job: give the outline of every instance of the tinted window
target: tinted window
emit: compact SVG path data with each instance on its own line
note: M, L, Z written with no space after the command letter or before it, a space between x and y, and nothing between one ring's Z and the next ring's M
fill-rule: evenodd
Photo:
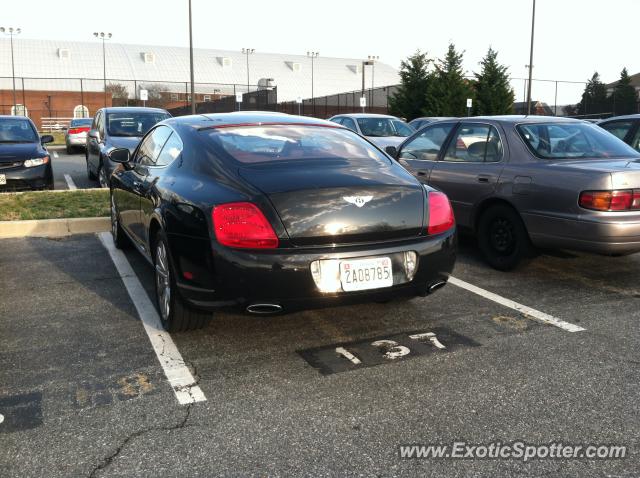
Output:
M425 128L422 132L403 147L400 153L400 158L407 159L430 160L436 160L440 150L454 125L450 123L432 126Z
M411 126L416 130L422 129L421 128L425 122L421 120L414 120L409 123L410 127Z
M0 142L4 143L17 142L37 142L39 137L29 121L30 120L22 119L7 118L0 120Z
M153 166L167 140L172 132L168 127L161 126L156 129L144 139L139 148L135 160L135 162L142 165Z
M107 113L107 129L110 136L131 137L142 136L148 132L154 125L161 121L170 117L167 113L151 112L123 112Z
M70 123L70 127L72 127L91 126L93 121L91 118L85 118L81 119L72 119Z
M624 139L633 125L632 121L615 121L601 125L601 127L608 131L620 139L624 140Z
M343 118L342 117L338 117L336 118L332 118L330 121L340 124L342 124L343 120Z
M399 120L390 118L384 118L370 117L368 118L357 118L357 122L361 132L364 136L373 137L388 137L392 136L401 137L408 137L415 131L405 123Z
M502 155L502 144L499 135L493 126L487 125L467 123L463 123L458 129L447 150L444 160L452 162L495 162L500 161Z
M640 127L636 132L634 136L631 140L630 144L635 150L640 151Z
M604 158L640 157L637 152L620 140L598 126L584 123L564 123L548 124L523 124L517 126L517 130L531 151L539 157L546 159Z
M388 163L388 159L375 148L350 131L339 128L312 126L271 125L273 126L243 126L203 130L219 153L243 163L261 163L277 161L319 159L372 159L383 160Z
M156 160L155 165L158 166L165 166L169 164L178 157L181 153L183 148L183 144L178 134L174 132L165 143L163 148Z
M357 128L354 120L350 118L345 117L344 119L343 117L342 125L346 127L355 132L357 132Z

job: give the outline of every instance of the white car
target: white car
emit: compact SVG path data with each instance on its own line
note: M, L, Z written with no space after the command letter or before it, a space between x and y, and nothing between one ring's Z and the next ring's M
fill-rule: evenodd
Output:
M383 150L388 146L399 146L406 138L414 133L415 129L397 117L386 115L358 113L360 114L342 114L334 116L328 120L342 125L356 132L365 137Z
M72 154L76 148L85 149L87 134L92 124L93 118L75 118L77 119L72 119L68 127L65 132L65 136L66 150L68 154Z

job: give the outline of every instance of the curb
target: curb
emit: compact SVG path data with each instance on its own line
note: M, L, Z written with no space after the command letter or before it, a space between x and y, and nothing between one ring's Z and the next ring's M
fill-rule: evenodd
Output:
M111 225L109 217L100 217L96 218L79 218L36 220L14 221L0 221L0 239L8 238L31 237L60 237L75 234L83 234L110 231Z

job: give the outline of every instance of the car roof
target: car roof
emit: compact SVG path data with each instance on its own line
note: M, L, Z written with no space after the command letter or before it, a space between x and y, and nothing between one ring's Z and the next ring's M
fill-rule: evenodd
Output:
M461 118L457 118L461 121L487 120L491 120L509 124L538 123L584 123L584 120L575 118L552 116L531 115L498 115L494 116L477 116Z
M0 115L0 119L18 119L29 120L31 119L26 116L18 115Z
M616 116L608 118L602 120L601 123L613 121L623 120L632 119L640 119L640 114L631 114L629 115L624 115Z
M144 107L107 107L100 109L107 112L154 112L169 113L165 110L160 108Z
M400 119L396 117L391 115L378 114L370 113L347 113L343 114L335 115L336 116L344 117L359 118L383 118Z
M333 122L312 117L292 115L281 113L258 111L242 111L226 113L204 114L173 117L163 121L162 124L189 126L196 128L203 128L221 126L270 124L268 123L300 125L302 124L309 125L328 126L342 128L342 127Z
M457 117L436 116L435 116L430 116L426 117L419 117L412 120L412 122L415 121L421 121L428 120L437 121L453 119L457 119Z

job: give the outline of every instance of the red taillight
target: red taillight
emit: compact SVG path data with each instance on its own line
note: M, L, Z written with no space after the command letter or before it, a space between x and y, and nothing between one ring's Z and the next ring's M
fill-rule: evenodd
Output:
M78 128L70 128L68 131L69 134L78 134L84 132L88 132L90 128L86 127L80 127Z
M433 191L428 193L429 217L428 228L427 230L428 234L438 234L446 231L455 226L455 220L453 211L447 196L441 192Z
M584 208L601 211L617 211L640 210L640 190L617 190L613 191L585 191L580 194L579 201L579 205Z
M213 208L212 215L213 225L216 238L220 244L230 247L241 248L255 248L260 249L277 248L279 243L278 239L271 225L257 206L247 202L221 204Z

